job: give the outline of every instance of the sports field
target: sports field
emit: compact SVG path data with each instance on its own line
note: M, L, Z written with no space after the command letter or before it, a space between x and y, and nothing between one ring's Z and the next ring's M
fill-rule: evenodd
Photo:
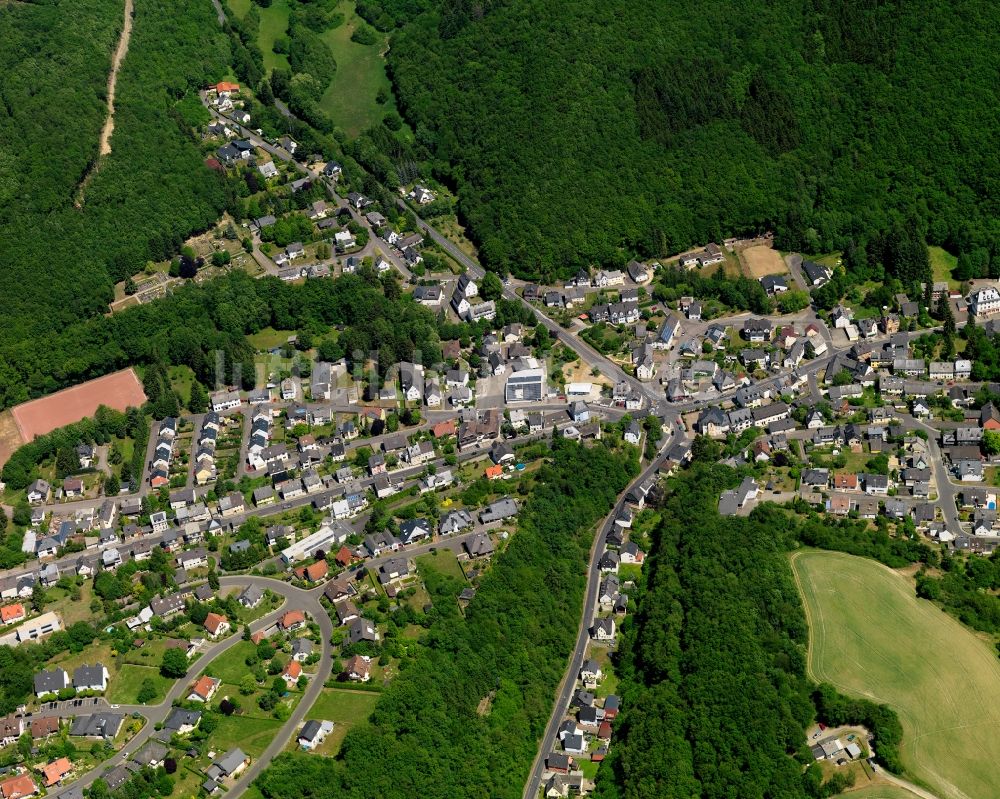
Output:
M1000 665L995 652L969 630L929 602L917 600L911 582L875 561L832 552L805 551L794 554L791 563L804 600L810 628L809 670L814 679L832 684L846 694L863 696L895 708L905 729L901 753L908 771L943 799L996 799L1000 794Z
M140 407L146 400L142 385L134 371L130 368L103 377L97 378L47 396L18 405L13 410L13 416L23 441L27 442L52 430L94 415L100 405L123 411L128 407Z

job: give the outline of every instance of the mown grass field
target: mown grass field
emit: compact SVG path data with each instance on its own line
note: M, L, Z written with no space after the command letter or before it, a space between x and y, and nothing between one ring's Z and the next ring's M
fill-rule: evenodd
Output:
M942 799L994 799L1000 795L1000 771L996 767L1000 752L1000 664L992 648L931 603L917 600L910 581L874 561L833 552L805 551L793 555L792 563L809 618L810 636L809 669L816 680L831 683L846 694L863 696L895 708L904 728L902 755L907 769L917 780L927 784Z
M347 17L342 25L322 33L337 62L337 72L320 100L320 107L328 114L332 121L352 138L373 125L378 124L385 115L396 108L390 94L390 101L380 106L375 99L380 88L390 91L391 85L385 69L383 54L386 47L385 35L381 34L374 45L364 45L351 41L351 34L362 20L356 15L353 2L340 4L339 10Z
M418 570L431 569L448 576L461 580L465 580L465 576L453 550L444 548L430 554L421 556L416 559Z
M214 660L206 669L206 673L212 676L220 678L223 682L238 686L244 675L251 673L251 669L246 664L246 658L254 651L254 645L248 641L241 641Z
M269 718L246 716L238 716L222 717L216 730L212 735L211 740L213 748L220 752L228 751L233 748L238 747L256 759L270 743L284 722Z

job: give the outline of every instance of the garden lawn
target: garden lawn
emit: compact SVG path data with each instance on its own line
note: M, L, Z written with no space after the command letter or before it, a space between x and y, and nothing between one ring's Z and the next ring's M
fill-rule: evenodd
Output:
M145 704L154 705L160 703L165 697L168 691L173 684L173 680L163 677L159 672L158 668L137 665L125 664L120 669L117 674L110 682L106 697L109 702L115 704L140 704L138 700L138 694L144 681L148 679L152 680L157 692L155 697Z
M1000 734L1000 664L993 649L960 623L929 602L917 599L911 581L872 560L827 551L801 551L792 555L793 570L802 593L810 629L809 670L815 680L830 683L844 693L887 704L898 712L904 731L900 752L906 769L943 799L994 799L1000 795Z
M246 665L246 658L256 649L250 641L241 641L215 659L206 669L206 673L212 676L220 678L224 682L238 687L243 677L250 672L250 668Z

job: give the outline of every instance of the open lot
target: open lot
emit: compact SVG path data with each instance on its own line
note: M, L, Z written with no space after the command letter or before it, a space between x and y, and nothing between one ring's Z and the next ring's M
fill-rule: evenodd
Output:
M254 758L258 757L274 738L283 723L275 719L244 716L220 717L218 726L211 738L213 748L219 752L225 752L238 746Z
M386 114L396 110L392 100L382 105L376 103L376 96L380 88L391 94L391 85L386 72L383 54L386 48L385 34L379 33L375 44L363 45L351 40L351 35L362 20L356 15L353 2L340 5L340 9L347 14L343 24L322 34L332 52L337 64L337 71L318 103L335 124L353 138L369 127L377 125Z
M829 682L847 694L863 696L892 706L898 713L905 732L901 752L907 769L943 799L988 799L1000 795L1000 772L994 767L1000 752L1000 665L992 649L961 624L930 603L917 600L910 581L874 561L833 552L805 551L792 555L793 570L804 599L810 630L809 669L815 680Z
M242 678L252 670L246 664L246 659L254 650L254 645L248 641L242 641L215 659L206 669L206 673L219 678L224 682L235 686L239 685Z
M428 568L435 570L442 574L454 577L461 580L466 579L454 551L449 548L444 548L430 554L421 556L416 558L417 567L422 570Z
M138 704L138 694L145 679L151 680L157 691L156 697L146 704L157 704L163 700L174 681L162 676L157 668L146 666L126 664L122 666L115 678L111 680L107 696L109 702L117 704Z
M335 724L334 729L317 751L320 754L331 756L337 753L342 742L348 731L355 726L366 723L379 697L379 693L342 689L325 688L307 715L307 719L332 720Z
M787 268L779 252L769 247L758 245L741 250L741 255L751 277L757 279L769 275L778 275L787 273Z
M47 396L18 405L13 410L13 415L23 441L29 441L55 429L91 416L101 404L119 410L141 406L146 400L142 385L133 369L129 368L103 377L97 378Z

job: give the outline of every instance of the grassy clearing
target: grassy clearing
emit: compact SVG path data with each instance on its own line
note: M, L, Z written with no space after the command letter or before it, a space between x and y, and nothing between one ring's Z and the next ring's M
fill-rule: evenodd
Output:
M418 569L431 569L445 575L452 576L461 580L465 579L464 574L453 550L447 548L415 558Z
M227 4L229 8L238 18L242 19L250 9L253 0L227 0Z
M133 665L127 664L122 666L115 678L111 681L107 695L108 702L119 704L139 704L138 694L144 681L149 678L155 687L157 692L155 697L146 704L157 704L165 698L167 692L173 684L173 681L162 676L157 669L149 666Z
M349 12L343 24L322 34L333 54L337 64L337 69L333 79L320 100L320 106L330 117L334 124L342 129L351 137L355 137L364 130L380 122L383 117L395 109L391 93L391 85L386 73L383 53L386 48L386 36L380 33L377 43L365 46L351 41L351 36L358 24L362 22L355 12L353 2L343 10ZM384 88L391 100L383 105L376 103L377 91Z
M375 693L327 688L320 695L307 715L307 719L330 720L334 722L334 729L323 743L316 751L319 755L333 756L338 753L342 742L349 730L358 725L366 723L377 701L379 694Z
M793 557L793 567L810 621L809 668L815 679L831 683L847 694L863 696L892 706L898 713L905 732L901 753L907 769L944 799L986 799L1000 795L1000 774L994 765L1000 753L1000 664L991 648L961 624L928 602L918 601L908 580L874 561L833 552L803 551Z
M171 366L168 371L168 377L172 388L180 396L182 403L185 407L189 406L191 389L195 377L194 373L189 366Z
M287 69L289 65L287 57L282 54L278 54L273 51L273 45L277 39L286 35L289 25L290 9L287 0L275 0L269 8L260 8L260 28L258 38L258 43L263 55L264 66L268 73L277 68Z
M960 285L959 281L953 280L951 276L954 269L957 264L957 257L952 255L940 247L932 246L928 248L933 277L934 281L948 281L950 288L958 288Z
M280 330L276 330L271 327L266 327L258 332L247 336L247 340L256 350L265 352L285 344L290 336L294 334L294 331Z
M259 757L264 750L273 739L283 722L270 718L259 718L244 716L221 717L217 728L211 737L212 746L219 753L238 747L255 758Z

